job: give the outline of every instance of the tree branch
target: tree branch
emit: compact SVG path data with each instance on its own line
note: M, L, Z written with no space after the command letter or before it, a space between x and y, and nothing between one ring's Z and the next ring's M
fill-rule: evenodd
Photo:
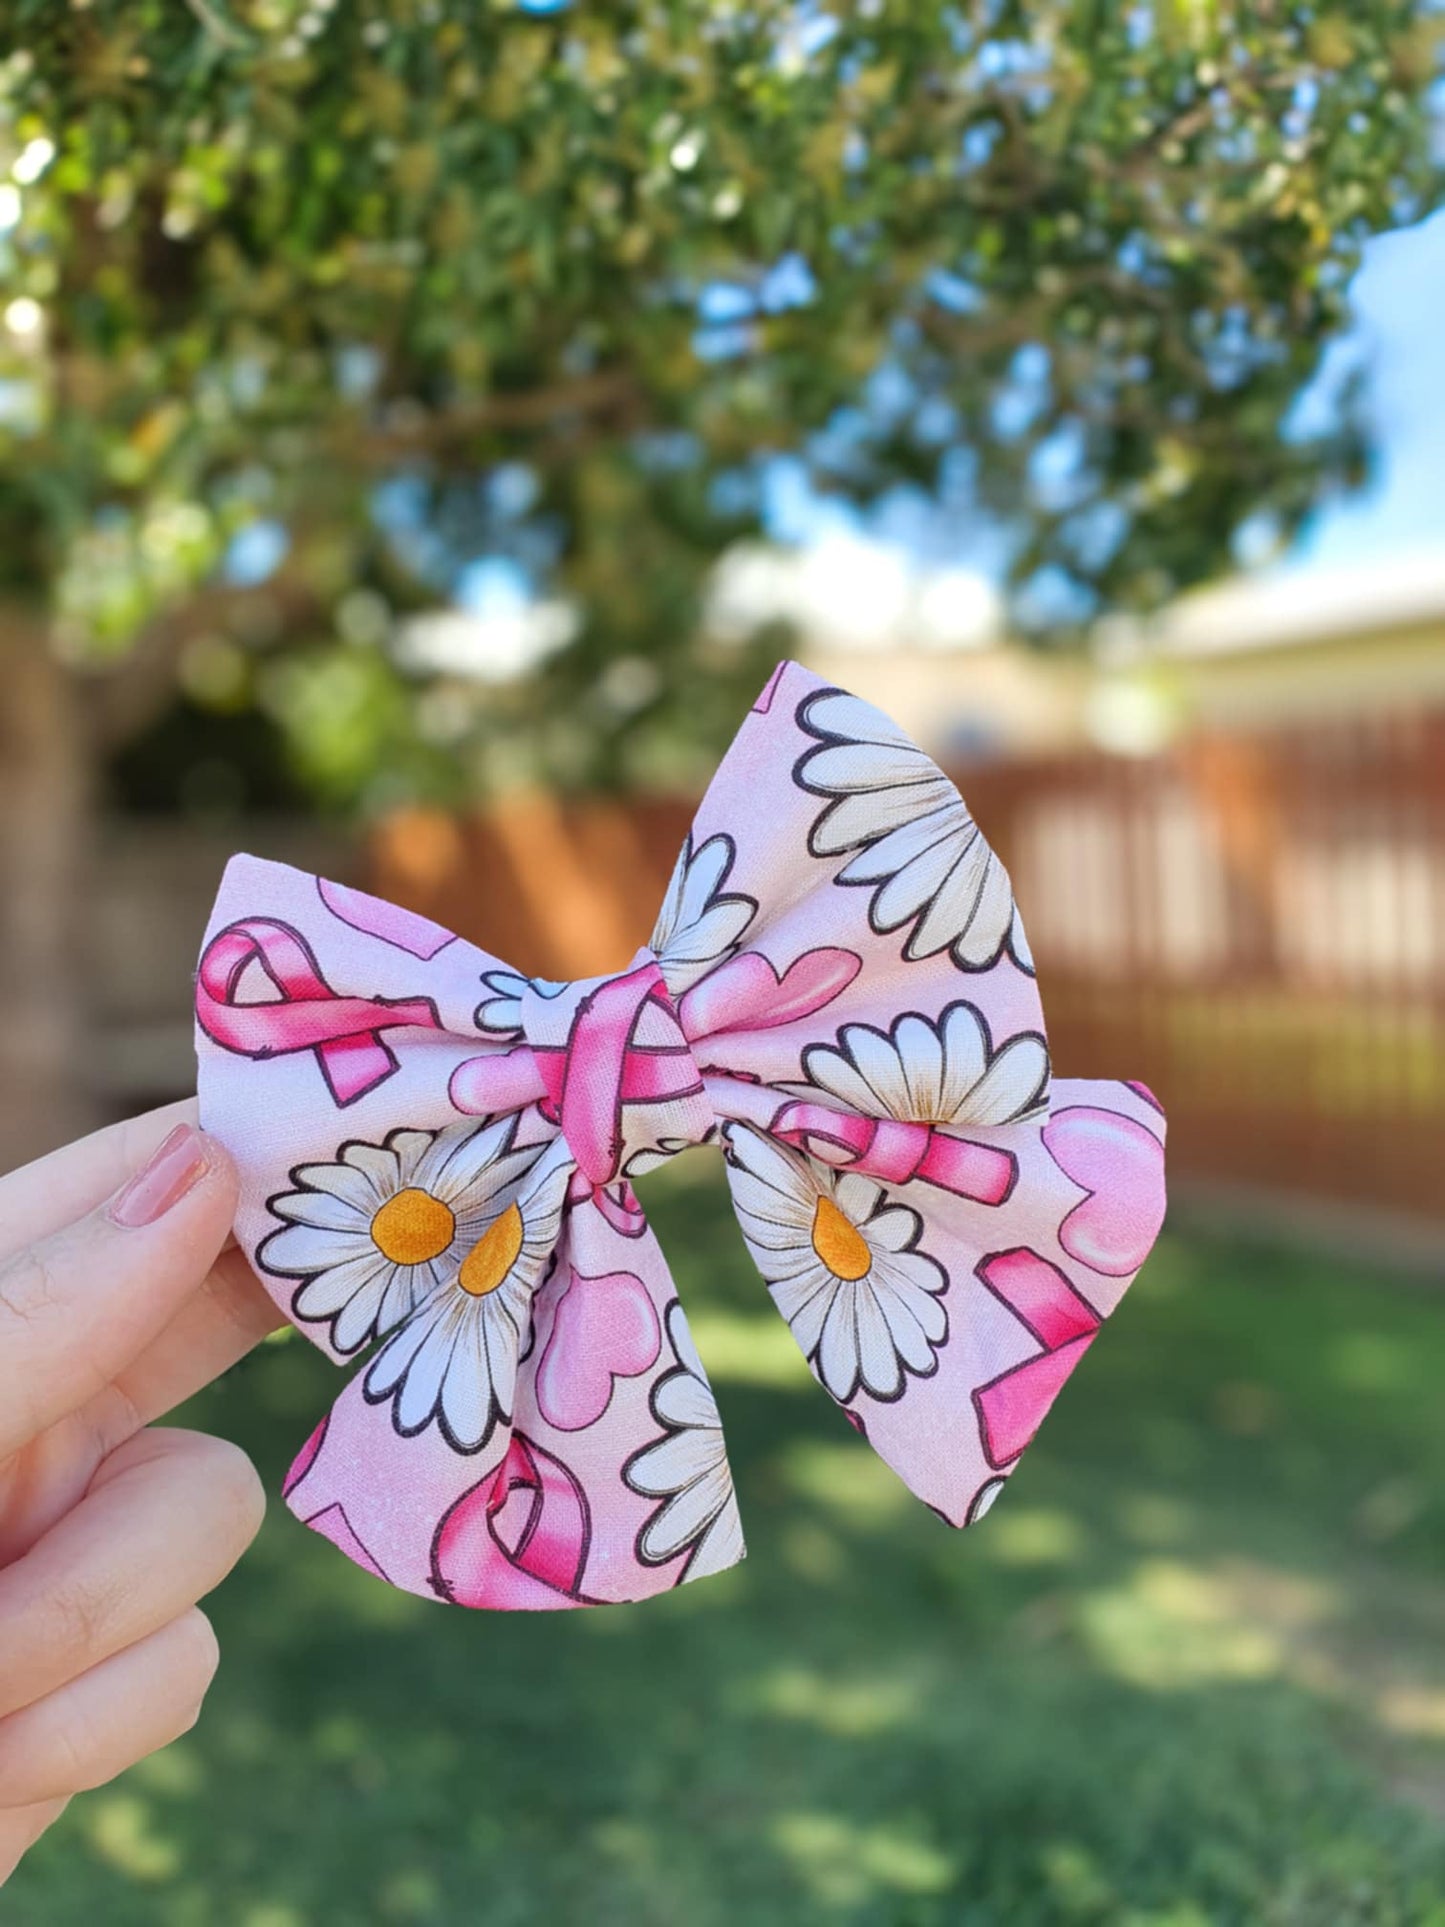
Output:
M177 663L188 645L208 633L229 631L241 613L264 609L288 629L324 618L326 605L310 585L284 570L261 585L242 589L223 585L201 586L157 614L141 631L122 662L111 668L80 676L81 707L93 755L105 757L124 745L158 717L174 694Z
M412 455L440 453L493 432L545 428L571 417L580 419L602 417L638 400L639 390L630 370L608 369L541 388L492 395L452 411L431 412L389 427L342 426L332 442L336 453L367 466L384 467Z

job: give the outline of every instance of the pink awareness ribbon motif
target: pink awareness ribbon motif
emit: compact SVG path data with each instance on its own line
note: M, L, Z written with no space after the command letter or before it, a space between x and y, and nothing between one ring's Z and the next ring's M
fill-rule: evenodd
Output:
M425 998L385 999L338 995L323 979L310 945L300 932L267 917L241 919L218 932L206 945L197 973L196 1011L198 1024L214 1042L233 1052L259 1059L300 1051L312 1051L337 1105L350 1105L390 1077L398 1067L396 1057L381 1040L382 1029L404 1026L437 1028L435 1005ZM237 994L249 966L256 965L279 997L250 1002Z
M624 970L566 984L530 979L425 918L283 866L240 855L228 865L202 948L195 1003L202 1120L234 1153L242 1178L236 1237L276 1303L322 1351L356 1368L291 1468L286 1503L362 1568L394 1585L468 1607L541 1610L637 1600L735 1564L745 1551L720 1418L704 1364L632 1180L695 1145L720 1150L743 1240L815 1376L869 1446L942 1518L960 1527L982 1516L1149 1250L1164 1215L1163 1113L1140 1084L1052 1077L1034 971L1008 878L949 779L878 710L788 662L769 681L702 800L650 938Z
M1015 1461L1031 1441L1058 1392L1101 1326L1099 1315L1056 1266L1029 1249L1020 1249L991 1255L977 1267L977 1275L1017 1317L1042 1348L1039 1353L1008 1369L974 1392L985 1453L991 1465L1001 1469Z

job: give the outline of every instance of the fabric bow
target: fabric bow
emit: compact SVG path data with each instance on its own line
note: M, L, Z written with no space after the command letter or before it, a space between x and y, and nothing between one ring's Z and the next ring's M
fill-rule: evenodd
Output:
M650 942L621 973L568 984L528 979L421 916L286 867L238 855L227 868L200 959L196 997L202 1121L234 1152L243 1180L236 1235L269 1292L300 1328L337 1361L370 1353L301 1452L284 1488L292 1511L395 1586L476 1607L545 1608L635 1600L736 1563L745 1552L717 1407L666 1266L629 1180L686 1147L720 1139L743 1238L814 1374L885 1461L951 1525L980 1518L1150 1248L1163 1216L1163 1117L1142 1085L1051 1080L1037 986L1007 877L949 780L878 710L784 663L753 709L700 806Z

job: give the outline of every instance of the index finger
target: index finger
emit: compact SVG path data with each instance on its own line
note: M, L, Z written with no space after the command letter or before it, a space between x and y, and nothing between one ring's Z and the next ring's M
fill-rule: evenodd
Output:
M0 1177L0 1262L32 1242L48 1237L100 1205L140 1166L179 1123L197 1123L197 1100L189 1097L96 1131Z
M190 1126L181 1126L156 1160L104 1209L98 1209L21 1249L0 1265L0 1457L8 1456L62 1417L96 1398L159 1333L204 1280L230 1231L236 1196L235 1170L221 1144Z

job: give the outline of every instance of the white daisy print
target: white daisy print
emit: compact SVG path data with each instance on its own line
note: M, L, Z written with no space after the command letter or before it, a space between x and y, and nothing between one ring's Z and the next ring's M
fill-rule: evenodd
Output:
M483 1126L470 1122L438 1131L398 1129L379 1144L352 1142L342 1146L335 1162L298 1166L291 1174L296 1189L269 1199L269 1209L286 1223L258 1247L257 1262L274 1274L304 1280L292 1299L292 1313L299 1321L330 1324L329 1341L336 1352L349 1355L396 1327L428 1295L453 1277L474 1238L491 1222L490 1199L518 1184L540 1156L541 1146L513 1150L511 1124Z
M757 903L748 895L723 890L737 854L732 837L718 833L695 849L690 832L678 858L650 943L671 996L677 998L714 967L734 953L757 911Z
M949 1283L942 1265L917 1247L923 1223L918 1213L896 1201L882 1186L856 1172L841 1172L780 1146L745 1124L731 1123L726 1128L728 1176L744 1237L780 1311L823 1385L841 1403L862 1391L887 1402L903 1395L908 1376L929 1377L936 1369L936 1352L947 1338L947 1315L941 1299Z
M474 1021L479 1029L497 1037L511 1039L520 1038L523 1030L522 1013L522 998L529 989L544 996L554 996L567 986L552 980L528 978L505 967L484 973L481 980L486 993L474 1011Z
M662 1500L639 1533L635 1552L642 1563L657 1566L689 1552L684 1576L689 1579L709 1575L738 1563L746 1552L717 1406L678 1301L673 1300L667 1311L667 1332L679 1365L657 1381L650 1406L665 1435L634 1454L624 1468L624 1480L635 1493Z
M397 1129L382 1144L344 1144L335 1162L300 1166L291 1175L296 1188L268 1201L284 1225L261 1243L257 1262L276 1275L301 1279L290 1308L298 1321L328 1324L332 1349L346 1355L392 1333L367 1370L366 1393L376 1401L397 1394L397 1428L412 1433L436 1416L457 1450L477 1450L509 1403L518 1342L527 1327L532 1290L556 1240L572 1160L559 1143L515 1147L515 1118L457 1125L435 1131Z
M1037 1032L1020 1033L994 1052L983 1013L965 1001L950 1005L935 1021L915 1012L900 1016L887 1033L864 1023L844 1026L835 1046L814 1044L803 1051L803 1065L810 1086L794 1088L808 1093L818 1089L858 1114L941 1125L998 1126L1028 1118L1048 1107L1049 1061L1045 1040Z
M976 1524L986 1516L1001 1494L1007 1482L1006 1476L995 1476L987 1480L979 1487L969 1505L966 1517L966 1525Z
M453 1449L466 1454L483 1448L498 1422L510 1423L518 1358L530 1330L532 1298L555 1250L574 1161L560 1138L543 1148L519 1182L494 1187L469 1216L460 1261L446 1283L429 1295L373 1356L362 1386L371 1403L392 1402L393 1426L406 1437L436 1423ZM511 1120L491 1130L514 1128Z
M805 698L798 711L799 726L821 742L798 760L794 778L805 791L830 799L810 831L809 848L816 857L852 856L835 878L840 884L872 886L869 922L882 935L911 924L903 955L913 961L948 951L962 970L986 970L1008 949L1023 970L1033 967L1006 871L985 840L953 784L922 750L879 710L839 690L825 690Z

